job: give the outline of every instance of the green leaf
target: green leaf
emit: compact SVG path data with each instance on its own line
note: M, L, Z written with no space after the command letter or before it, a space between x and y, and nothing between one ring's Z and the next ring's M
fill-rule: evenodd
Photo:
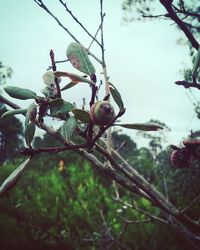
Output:
M73 113L76 119L80 121L85 123L89 123L90 119L89 111L88 113L87 111L80 109L75 109L71 110Z
M114 124L114 126L119 126L130 129L133 129L145 131L157 131L159 129L163 129L162 127L155 124L141 123L133 123L131 124Z
M199 45L198 51L193 64L193 73L192 74L195 79L196 79L196 78L198 74L198 70L200 66L200 47Z
M32 141L35 133L36 127L36 125L34 123L30 122L31 123L27 123L25 126L25 139L27 146L31 147L30 146Z
M1 117L2 118L6 118L10 116L12 116L18 114L26 115L27 109L18 109L14 110L11 110L4 113L3 114Z
M54 89L53 88L49 86L45 86L42 90L41 88L41 93L44 94L45 97L49 97L54 95Z
M69 83L62 88L61 87L61 91L63 91L70 88L75 87L73 86L77 85L77 82L71 82Z
M50 114L55 117L59 117L58 118L64 115L65 115L71 111L74 107L74 105L68 102L67 102L60 98L53 100L49 102L50 110Z
M67 57L73 66L80 71L86 73L84 74L90 75L95 74L95 69L93 65L88 56L88 54L85 48L81 45L77 43L73 42L71 43L70 43L67 49L67 53L66 51Z
M4 89L8 95L14 98L23 100L30 99L34 99L37 95L36 93L31 90L17 87L13 86L7 86L5 87L4 88Z
M8 178L6 178L6 179L0 187L0 195L4 194L13 188L17 182L28 165L28 163L29 163L31 159L29 158L23 162L19 167L14 170Z
M61 128L61 133L66 140L69 141L69 140L73 134L77 126L77 120L73 117L69 117L64 123Z
M124 105L120 94L119 92L113 84L109 82L109 90L114 100L118 106L120 110L123 110L124 109Z

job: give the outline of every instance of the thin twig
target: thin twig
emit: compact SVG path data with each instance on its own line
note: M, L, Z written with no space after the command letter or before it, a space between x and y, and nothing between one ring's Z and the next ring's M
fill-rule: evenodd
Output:
M75 22L79 24L82 29L86 32L86 35L87 33L89 37L90 36L94 42L95 41L101 48L101 46L100 42L96 39L96 36L94 36L91 34L90 33L88 30L89 29L86 29L82 23L76 18L72 12L68 7L66 3L65 3L61 0L58 1L63 5L65 9L70 15L74 20Z
M184 214L185 213L193 207L200 199L200 195L196 197L195 197L191 203L185 208L180 211L180 214Z
M61 27L71 36L73 40L80 44L84 47L80 42L69 30L69 29L66 28L54 14L53 16L53 14L42 1L43 0L34 0L34 2L35 2L42 8L57 22L60 27ZM101 64L102 64L101 60L99 59L92 53L86 48L85 48L90 56L92 56L95 60Z
M94 36L94 38L96 38L98 34L101 29L102 23L101 23L98 28ZM88 47L88 51L90 49L92 45L95 40L93 39ZM105 13L104 16L102 17L105 17Z
M56 67L54 53L52 49L50 52L50 56L51 60L52 69L54 72L58 69ZM60 98L61 98L61 94L59 82L57 77L55 77L55 81L57 92L57 97Z

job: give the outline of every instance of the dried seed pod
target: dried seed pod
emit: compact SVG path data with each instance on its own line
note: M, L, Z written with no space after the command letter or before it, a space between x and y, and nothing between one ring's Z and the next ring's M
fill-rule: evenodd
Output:
M179 168L189 168L190 166L190 156L188 154L187 150L184 148L180 150L174 150L171 155L171 162L174 167Z
M198 159L200 160L200 140L198 139L186 139L188 140L184 140L183 143L188 150L189 150L191 155L192 155Z
M111 104L107 101L99 101L95 103L94 103L91 108L90 111L90 117L94 124L103 126L104 125L108 125L114 119L115 115L114 109L113 108Z
M183 141L183 145L189 148L195 148L199 146L200 146L200 140L198 139L187 139Z

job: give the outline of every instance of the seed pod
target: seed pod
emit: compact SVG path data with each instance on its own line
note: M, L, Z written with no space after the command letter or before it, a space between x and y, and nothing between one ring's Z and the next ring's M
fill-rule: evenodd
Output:
M200 140L198 139L188 139L184 141L183 142L183 143L188 150L190 150L190 154L197 158L199 161L200 159Z
M183 145L189 148L195 148L199 146L200 146L200 140L198 139L187 139L183 141Z
M114 119L115 115L114 109L108 101L99 101L95 103L94 103L91 108L90 111L90 117L94 124L103 126L104 125L108 125Z
M188 154L186 149L184 148L180 150L174 150L171 155L171 162L174 167L179 168L189 168L190 166L190 156Z

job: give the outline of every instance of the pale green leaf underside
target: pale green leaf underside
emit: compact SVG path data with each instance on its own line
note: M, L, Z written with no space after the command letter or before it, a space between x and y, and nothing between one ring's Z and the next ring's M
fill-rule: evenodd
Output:
M95 69L93 65L88 56L88 54L85 48L81 45L77 43L73 42L71 43L70 43L67 49L67 51L66 53L69 60L74 67L80 71L86 73L84 74L90 75L95 74Z

